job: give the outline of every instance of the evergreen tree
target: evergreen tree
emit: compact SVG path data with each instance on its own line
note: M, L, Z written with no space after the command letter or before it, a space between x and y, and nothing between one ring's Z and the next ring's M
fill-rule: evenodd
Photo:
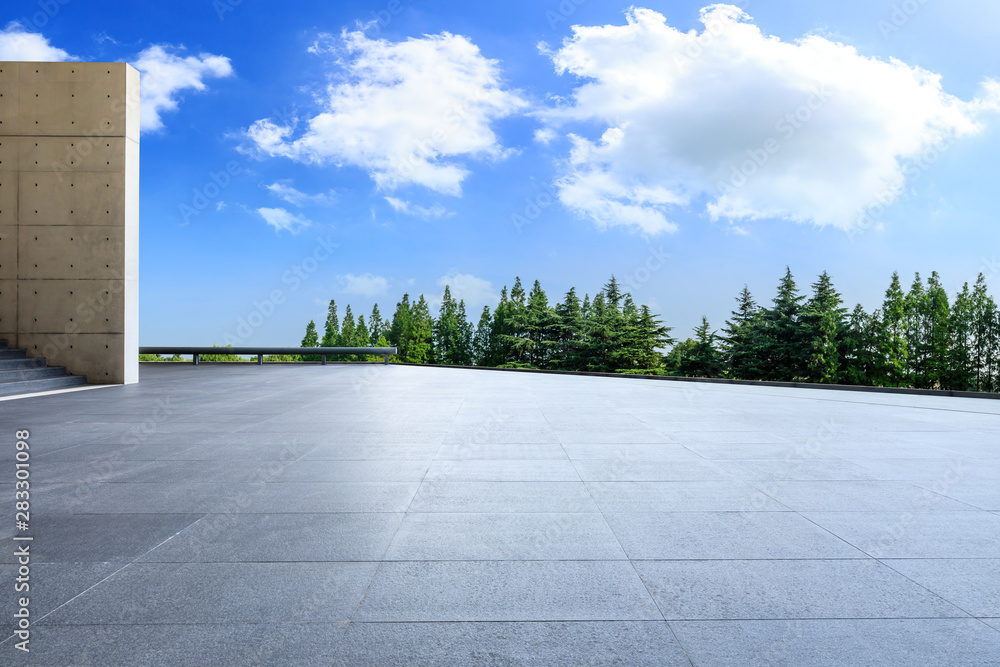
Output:
M432 364L437 363L433 341L433 321L425 296L421 295L418 301L412 308L412 313L413 336L410 347L410 360L414 363L421 363Z
M401 301L397 304L388 333L389 344L397 348L397 359L401 362L410 363L412 358L411 348L414 335L411 306L408 294L404 294Z
M301 342L301 347L306 348L315 347L319 347L319 340L315 322L311 319L306 328L305 335ZM315 361L319 360L319 355L301 355L301 361Z
M369 320L370 341L372 345L378 347L377 341L382 338L386 331L386 324L382 319L377 302L375 303Z
M907 345L909 353L906 384L900 386L911 386L919 388L927 388L927 358L929 351L929 302L920 276L917 272L910 289L904 299Z
M638 324L639 335L637 348L636 365L639 371L645 374L659 374L663 372L663 356L660 350L675 342L669 335L671 328L664 326L658 318L652 314L648 306L643 305L639 311Z
M813 294L802 310L800 321L802 341L805 347L805 379L810 382L821 383L837 383L840 358L839 346L843 333L846 310L842 306L841 296L834 288L830 276L824 271L812 286Z
M998 345L1000 341L1000 322L998 322L998 308L992 297L987 292L985 278L981 272L973 288L972 297L971 351L976 391L998 391L997 375Z
M452 365L468 365L470 361L471 335L465 315L464 300L461 305L461 311L451 295L450 287L446 284L438 319L432 324L434 345L437 355L437 363Z
M727 320L721 342L723 361L730 377L748 380L759 380L763 378L764 371L761 361L761 310L754 300L746 284L737 299L738 307L732 313L731 319Z
M689 338L675 344L664 358L664 373L669 376L685 376L687 361L692 355L697 343L694 339Z
M967 281L956 296L950 315L951 329L951 346L948 352L948 377L944 388L959 390L975 390L975 367L972 356L974 311L973 300Z
M527 350L527 362L536 368L545 368L549 366L549 360L558 345L557 337L557 320L554 312L549 306L547 296L539 283L536 279L526 305L525 328L530 345Z
M689 377L701 377L708 378L721 376L724 369L721 357L715 346L715 333L711 329L707 317L703 316L701 324L695 330L695 336L694 345L687 350L685 355L680 361L679 369L682 375Z
M799 324L799 317L804 297L798 293L790 268L786 267L786 273L779 283L777 294L774 299L772 308L763 310L762 314L761 359L764 365L764 378L769 380L789 381L801 378L805 374L806 354Z
M328 306L328 312L325 324L324 334L322 340L321 347L336 347L338 344L340 327L337 312L337 307L335 300L331 299Z
M564 370L580 370L581 361L580 354L583 346L584 324L583 312L580 301L576 294L575 288L571 288L566 294L563 301L554 308L553 340L556 344L550 364L554 368Z
M357 339L355 320L352 313L351 306L348 304L345 309L345 313L343 318L339 340L340 345L344 347L354 347ZM353 361L357 359L356 355L343 355L344 361Z
M939 274L934 270L927 281L924 316L926 336L925 386L929 388L945 388L951 374L950 361L952 342L949 299L946 291L941 284Z
M458 332L457 359L461 365L474 365L474 351L473 340L475 331L471 323L468 319L464 299L460 299L457 314L459 328Z
M859 385L870 385L883 383L885 377L884 364L879 363L876 331L878 327L877 313L873 316L868 315L860 304L857 304L845 325L841 343L841 360L838 371L838 382L842 384Z
M900 387L907 386L910 352L907 331L907 311L906 298L902 290L898 274L894 271L890 285L886 292L879 318L881 326L877 330L877 346L879 359L877 364L882 370L877 384L881 386Z
M494 347L493 334L493 322L489 306L484 306L474 334L472 346L473 350L473 365L484 366L490 365L492 352Z

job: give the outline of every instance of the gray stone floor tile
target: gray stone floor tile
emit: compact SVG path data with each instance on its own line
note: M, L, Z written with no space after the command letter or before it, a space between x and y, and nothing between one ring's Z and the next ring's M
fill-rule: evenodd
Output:
M583 482L487 482L425 481L420 486L408 511L415 512L458 512L491 513L510 512L519 513L530 512L558 513L597 512L597 507Z
M987 512L807 512L804 516L874 557L881 558L1000 558L1000 515Z
M437 452L437 458L451 460L498 460L502 459L519 460L534 460L538 459L553 460L567 460L567 455L562 445L547 443L526 444L504 443L496 443L486 440L460 444L443 444Z
M805 455L801 457L792 457L787 459L729 460L714 460L713 463L720 469L742 480L749 481L781 481L792 480L796 481L869 480L881 479L877 474L862 466L851 462L834 459L815 459Z
M990 559L883 559L884 563L898 572L976 617L1000 617L1000 553L996 558Z
M463 513L459 514L428 513L407 515L386 554L386 560L624 560L625 554L605 520L600 514L546 514L540 513L502 514Z
M314 448L301 458L305 461L366 460L396 460L400 459L411 460L429 460L437 454L440 446L432 444L322 444Z
M14 619L17 600L21 593L27 593L30 601L30 614L36 624L46 615L98 583L124 566L120 563L32 563L29 575L29 590L18 593L14 588L18 574L17 566L10 564L0 565L0 575L9 587L0 600L0 611L5 619ZM4 627L4 635L0 640L5 639L12 628L10 624ZM0 654L6 653L9 647L0 645ZM10 542L4 539L4 547L10 546Z
M307 482L395 482L420 481L427 473L430 463L430 459L415 460L300 460L283 467L279 472L271 477L270 481L278 483Z
M952 482L950 478L946 478L930 481L918 481L914 484L959 502L967 504L980 509L992 511L1000 511L1000 474L990 477L962 477Z
M868 558L866 554L794 512L691 512L635 513L605 513L606 518L630 559L793 559Z
M268 624L226 624L209 623L201 625L170 625L38 626L33 631L31 649L27 659L12 655L10 665L99 665L103 667L159 667L165 665L185 667L245 667L249 665L282 664L309 667L327 666L333 663L348 623ZM2 645L0 651L7 652L8 646Z
M427 481L489 481L580 482L580 474L569 460L525 459L485 459L443 460L439 458L431 464L426 476Z
M565 453L572 460L599 459L616 459L658 461L681 461L698 462L706 459L682 445L674 444L621 444L617 443L577 444L568 443L564 445Z
M961 609L945 601L875 560L717 560L695 561L639 561L634 564L667 620L838 618L891 618L966 617Z
M400 513L353 513L231 514L209 514L141 558L145 562L316 562L339 561L378 561L383 557L404 516Z
M662 618L631 564L625 561L492 561L452 562L387 562L380 565L354 621L447 621L658 620Z
M868 512L889 511L910 512L933 511L976 511L976 507L941 495L907 482L893 481L774 481L770 482L751 482L754 486L790 509L802 512Z
M30 542L31 563L90 563L105 562L127 563L147 552L197 521L202 514L130 514L100 515L96 514L52 515L43 514L32 520L30 534L34 539ZM14 526L10 523L10 529L4 531L4 548L0 558L0 562L15 563L14 552L19 544L8 537L14 535Z
M694 511L787 511L787 508L746 483L733 480L724 482L716 481L636 482L587 482L588 487L601 511L609 513L620 512L671 512Z
M46 625L143 624L276 623L301 622L332 622L350 620L377 566L372 563L134 563L54 612L44 620Z
M827 619L823 620L761 620L674 622L669 623L694 666L741 667L748 665L764 665L786 667L841 667L848 665L855 667L924 667L931 665L946 667L986 667L996 665L1000 649L1000 635L974 619L870 619L844 620Z
M353 623L347 630L334 664L348 666L376 664L386 667L487 664L491 665L584 666L620 665L653 666L690 666L689 662L666 623L660 621L609 622L456 623Z
M731 476L710 461L704 460L634 460L621 458L617 459L580 459L573 462L583 481L620 481L645 482L668 481L715 481L728 480Z

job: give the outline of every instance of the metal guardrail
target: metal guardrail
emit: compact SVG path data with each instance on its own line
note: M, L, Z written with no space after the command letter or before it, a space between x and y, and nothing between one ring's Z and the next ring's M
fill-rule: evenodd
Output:
M297 348L275 347L178 347L152 346L154 347L139 347L139 354L162 354L193 355L193 364L198 365L200 355L256 355L258 365L263 365L263 355L301 355L320 356L322 365L327 365L327 356L340 355L383 355L385 364L389 364L389 357L397 354L397 348L393 347L304 347Z

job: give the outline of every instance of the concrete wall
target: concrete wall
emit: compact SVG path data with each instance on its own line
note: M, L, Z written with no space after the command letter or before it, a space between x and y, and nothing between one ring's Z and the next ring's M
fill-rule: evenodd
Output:
M130 383L138 380L138 347L139 73L126 64L0 62L0 338L6 338L12 347L26 348L30 357L41 357L95 383Z

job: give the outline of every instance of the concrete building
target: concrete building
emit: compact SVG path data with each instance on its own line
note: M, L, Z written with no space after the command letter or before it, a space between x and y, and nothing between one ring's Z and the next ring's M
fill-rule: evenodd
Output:
M6 339L10 347L25 348L29 357L41 357L95 383L130 383L138 381L138 344L139 72L123 63L4 63L0 64L0 339Z

